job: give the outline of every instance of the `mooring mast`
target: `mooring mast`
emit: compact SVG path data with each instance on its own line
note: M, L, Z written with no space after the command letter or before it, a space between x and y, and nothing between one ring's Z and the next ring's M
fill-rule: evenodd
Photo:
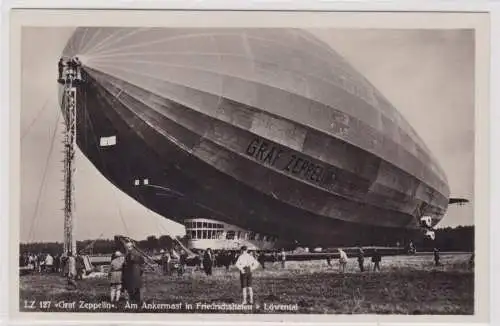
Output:
M75 194L74 176L75 168L76 132L77 96L78 85L81 83L81 75L79 62L73 59L69 59L64 70L59 67L59 77L58 82L63 85L63 94L62 107L65 120L64 139L64 226L64 253L71 251L75 256L76 252L76 240L74 231L75 227Z

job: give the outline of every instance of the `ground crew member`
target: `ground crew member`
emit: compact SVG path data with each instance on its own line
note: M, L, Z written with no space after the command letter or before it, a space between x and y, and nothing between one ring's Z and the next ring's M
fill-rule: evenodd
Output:
M68 286L75 288L77 287L76 281L75 280L77 275L76 264L76 260L71 251L69 253L68 251L67 262L67 266L68 272L67 276Z
M357 256L359 268L361 272L364 272L364 252L362 248L363 247L359 247L358 252L358 258Z
M50 273L53 272L53 266L54 260L50 253L48 253L45 258L45 265L44 263L45 271L46 273Z
M76 262L76 268L77 274L76 279L78 280L82 280L85 269L85 264L82 256L81 255L77 255L75 258Z
M280 256L281 260L281 264L283 269L285 268L286 258L286 254L284 249L282 249Z
M181 250L181 253L179 257L179 265L178 274L179 276L183 275L184 272L186 268L188 255L187 254L184 250Z
M381 261L381 255L376 248L375 250L374 248L374 252L371 259L374 264L373 271L376 271L378 269L379 272L380 270L380 265L379 265Z
M439 266L440 264L440 254L438 249L436 248L434 248L433 252L434 256L435 266Z
M163 250L162 248L161 252L162 256L161 257L161 263L164 276L165 275L170 275L170 265L171 261L170 252L169 254L168 250Z
M142 297L141 293L144 259L133 247L133 244L129 242L126 246L127 253L125 257L125 261L123 267L123 284L128 293L129 299L132 302L138 304L142 301Z
M229 270L231 263L232 260L231 253L227 251L225 251L221 254L223 254L223 264L225 267L226 271L230 271Z
M241 254L236 261L235 265L240 272L240 281L242 292L243 304L253 304L252 274L252 273L259 265L256 259L248 253L248 250L246 246L241 247ZM248 296L248 302L247 299L247 294Z
M408 253L410 254L414 254L416 253L416 249L412 241L410 241L409 244L409 248Z
M343 250L339 248L338 250L339 252L339 269L341 273L345 273L345 271L347 263L348 258L347 255Z
M213 256L212 252L210 248L208 248L205 252L203 256L203 263L202 261L204 272L205 270L206 275L212 275L213 260Z
M263 269L265 269L265 254L262 250L259 254L258 258L258 262L259 262Z
M122 273L124 262L124 257L120 251L116 251L112 256L111 259L109 275L110 283L110 302L119 302L120 298L121 291L122 285Z

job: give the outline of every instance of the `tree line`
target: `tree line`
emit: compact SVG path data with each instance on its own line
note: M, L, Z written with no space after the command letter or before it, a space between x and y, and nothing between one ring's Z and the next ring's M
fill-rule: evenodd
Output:
M413 241L418 251L424 251L431 250L435 247L442 251L468 251L470 252L474 250L474 226L459 226L454 228L448 227L435 230L436 239L434 241L430 240L426 240L421 237ZM79 253L92 254L111 254L116 250L117 246L114 239L100 239L96 240L86 240L77 242L77 246ZM54 255L59 254L63 252L63 244L59 242L39 242L35 243L20 243L20 253L28 252L37 253L50 253ZM174 245L174 239L167 235L163 235L158 237L152 235L144 239L137 242L138 246L144 250L151 252L163 249L171 249ZM188 238L184 237L178 239L185 244ZM354 245L351 243L347 243L342 246L348 247ZM386 246L394 246L394 243L387 243ZM379 245L377 242L373 245Z

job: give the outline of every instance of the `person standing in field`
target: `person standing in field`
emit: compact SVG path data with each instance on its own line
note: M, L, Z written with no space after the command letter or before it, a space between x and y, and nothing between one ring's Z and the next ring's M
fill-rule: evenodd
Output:
M339 248L338 250L339 252L339 269L341 273L345 273L347 262L348 258L346 252Z
M286 254L284 249L282 249L281 252L280 256L281 260L281 264L283 269L285 268L286 260Z
M371 259L374 264L373 271L377 271L376 270L380 271L380 265L379 265L381 261L381 255L376 248L375 250L374 248L374 252Z
M435 266L439 266L440 264L440 254L438 249L436 248L435 247L433 251Z
M359 247L358 252L358 257L357 257L359 268L361 272L364 272L364 252L362 247Z
M262 251L261 250L258 256L258 261L262 267L264 270L265 268L265 259L266 261L265 253Z
M54 271L55 273L59 273L60 271L61 260L61 256L62 255L58 254L54 257Z
M208 248L205 252L203 256L203 259L202 263L204 271L205 271L206 275L211 276L212 274L213 260L213 256L212 252L210 248Z
M243 304L253 304L252 274L252 273L259 265L258 261L254 257L249 254L246 246L241 247L241 254L238 258L235 265L240 272L240 281L242 292ZM248 302L247 299L247 294L248 296Z
M168 250L163 250L163 249L160 251L161 255L161 263L164 276L165 275L170 275L171 258L170 254Z
M132 243L128 242L125 247L127 252L124 263L123 268L123 284L128 294L129 300L133 303L139 304L142 300L141 290L142 286L142 282L144 259L133 247Z
M61 274L63 277L67 277L69 269L68 266L68 253L66 252L64 252L61 257Z
M68 269L67 277L68 285L74 288L78 287L75 280L77 275L76 264L76 260L71 251L69 251L67 255L67 271Z
M78 255L75 257L76 263L77 277L76 275L77 280L82 280L85 269L85 265L83 257L80 255Z
M122 285L122 273L124 262L124 257L120 251L116 251L112 256L111 259L109 275L110 283L110 302L119 302L120 298L121 291Z
M223 264L227 272L229 270L231 264L232 258L231 253L225 250L223 253Z
M54 260L50 253L47 253L46 257L45 258L45 265L44 263L45 271L46 273L50 273L53 272L53 266Z
M179 257L180 267L178 271L178 275L180 276L184 273L186 269L187 263L188 254L183 250L181 250L180 259Z

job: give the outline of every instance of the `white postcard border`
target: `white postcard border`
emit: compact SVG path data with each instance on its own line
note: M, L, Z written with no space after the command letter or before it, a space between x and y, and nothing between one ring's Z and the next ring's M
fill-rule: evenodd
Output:
M490 59L488 26L474 19L475 14L463 14L415 13L404 14L388 13L365 13L355 13L356 18L349 13L336 14L335 27L358 27L373 28L373 16L377 15L377 28L394 28L396 22L398 28L413 28L416 20L427 25L418 28L443 28L449 26L464 28L476 28L476 63L483 62L476 67L476 160L475 201L475 216L489 216L488 190L489 186L489 130L488 126L489 114L488 106L489 88L485 79L490 70L485 63L489 63ZM73 12L65 16L32 12L18 15L12 13L11 30L11 67L13 74L11 79L10 142L7 137L2 137L2 148L11 146L10 159L10 187L6 191L10 192L10 210L3 216L19 216L19 190L16 182L19 178L18 158L19 154L19 112L15 109L20 107L19 102L19 58L15 55L20 49L19 27L23 24L46 26L91 25L117 25L114 19L104 19L108 12L101 11L91 16L77 15ZM289 321L340 322L352 321L381 322L437 321L458 322L476 321L474 317L464 316L385 316L361 315L357 316L275 315L257 315L245 316L223 315L169 315L169 319L188 320L225 320L278 321L285 320ZM476 291L486 298L476 298L475 303L479 315L487 316L488 312L488 290L489 268L489 249L484 240L489 238L488 231L495 222L476 218L476 267L482 271L476 274ZM259 13L259 26L263 25L263 16L268 16L269 20L265 27L322 27L330 13L309 13L295 13L294 15L277 19L271 16L281 13ZM55 314L39 313L24 313L16 317L49 320L101 320L106 319L123 320L123 316L128 321L145 319L143 314L110 314L103 315L93 314L67 314L59 313ZM224 21L224 26L239 24L245 19L251 19L256 13L206 13L201 14L205 17L217 14L217 21ZM192 12L183 11L168 19L169 24L190 26L208 24L210 19L186 19ZM17 266L18 241L16 236L19 232L18 223L11 223L9 229L10 243L16 245L9 247L9 266ZM18 310L18 284L17 269L10 268L10 301ZM147 20L150 26L163 20L158 13L149 11ZM130 22L137 20L130 11L119 14L121 20L125 19ZM402 20L395 22L393 17L405 15ZM157 315L152 315L153 319L163 319ZM491 269L495 265L495 260L491 260ZM10 119L2 119L5 125ZM144 26L143 22L137 21L139 25Z

